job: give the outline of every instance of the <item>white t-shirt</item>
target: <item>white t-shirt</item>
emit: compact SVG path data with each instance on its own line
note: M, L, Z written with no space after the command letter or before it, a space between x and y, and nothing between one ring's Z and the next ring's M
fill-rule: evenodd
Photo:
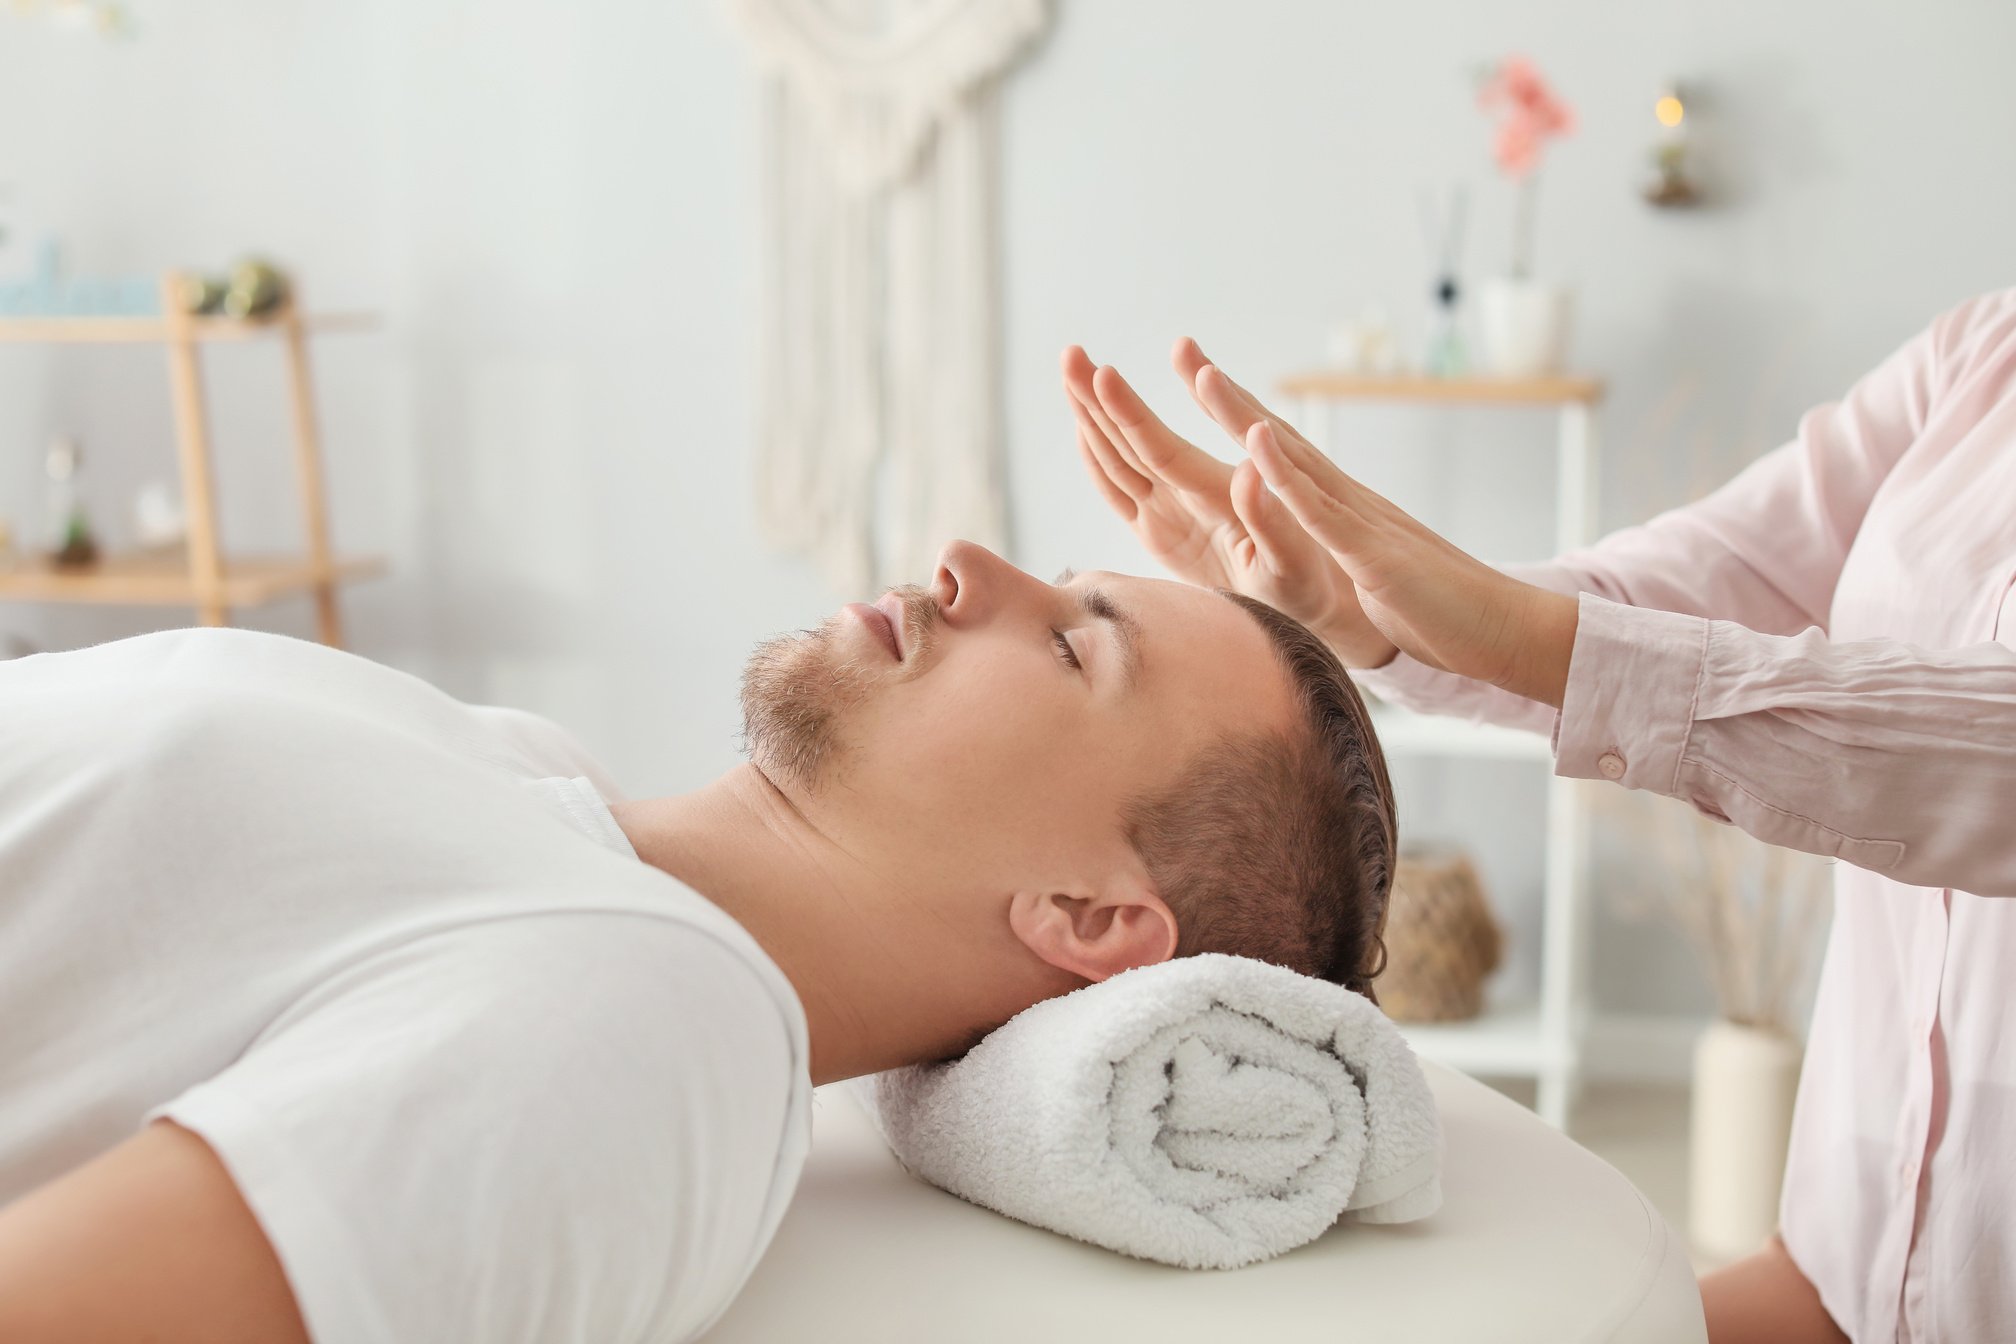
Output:
M771 1238L797 1181L810 1137L806 1021L789 982L746 931L718 908L636 855L608 812L609 781L562 730L528 713L463 704L412 676L309 642L237 630L179 630L0 664L0 1204L68 1170L164 1115L202 1135L219 1154L274 1246L317 1344L677 1341L700 1334L733 1299Z

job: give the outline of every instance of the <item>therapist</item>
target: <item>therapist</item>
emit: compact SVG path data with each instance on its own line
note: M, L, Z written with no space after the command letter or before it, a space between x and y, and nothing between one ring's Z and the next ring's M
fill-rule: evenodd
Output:
M1183 340L1173 362L1198 404L1247 450L1235 470L1169 432L1116 372L1067 350L1063 370L1085 460L1105 498L1160 560L1187 580L1256 595L1315 628L1375 692L1404 706L1552 732L1557 773L1671 795L1770 843L1837 858L1836 907L1806 1051L1776 1236L1758 1253L1701 1279L1713 1344L2016 1339L2016 901L2016 735L2016 290L1980 297L1944 314L1834 402L1806 412L1794 437L1708 497L1544 564L1492 569L1353 480Z

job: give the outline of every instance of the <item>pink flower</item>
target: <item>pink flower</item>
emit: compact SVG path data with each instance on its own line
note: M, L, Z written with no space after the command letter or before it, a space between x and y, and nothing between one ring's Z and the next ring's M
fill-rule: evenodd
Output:
M1479 90L1479 106L1498 118L1493 154L1502 172L1516 180L1523 179L1536 169L1546 139L1571 133L1575 125L1573 109L1558 99L1533 64L1521 56L1507 57Z
M1536 166L1541 142L1530 120L1514 117L1501 120L1494 141L1493 154L1501 170L1514 179L1524 177Z

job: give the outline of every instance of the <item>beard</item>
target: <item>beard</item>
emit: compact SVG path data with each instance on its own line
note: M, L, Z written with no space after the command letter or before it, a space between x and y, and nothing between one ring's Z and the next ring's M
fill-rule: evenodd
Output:
M840 711L861 699L868 683L868 668L840 650L834 622L816 629L776 636L758 645L745 668L741 691L744 745L753 763L780 785L789 784L808 789L819 779L837 752Z
M846 652L840 640L842 617L834 617L818 628L769 638L757 646L745 668L741 690L744 746L753 763L775 782L809 791L834 771L843 752L842 720L879 680L888 676L879 655L866 658ZM903 601L905 664L895 675L908 676L920 664L939 611L935 599L924 589L908 585L895 589Z

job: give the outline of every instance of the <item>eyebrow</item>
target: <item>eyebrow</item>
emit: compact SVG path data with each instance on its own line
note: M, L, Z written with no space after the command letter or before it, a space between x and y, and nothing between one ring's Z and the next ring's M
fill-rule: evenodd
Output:
M1131 691L1138 682L1141 666L1141 631L1138 621L1129 613L1117 605L1105 590L1094 587L1074 593L1079 608L1087 617L1106 622L1119 649L1124 685ZM1076 571L1066 567L1053 582L1057 586L1066 586L1076 577Z

